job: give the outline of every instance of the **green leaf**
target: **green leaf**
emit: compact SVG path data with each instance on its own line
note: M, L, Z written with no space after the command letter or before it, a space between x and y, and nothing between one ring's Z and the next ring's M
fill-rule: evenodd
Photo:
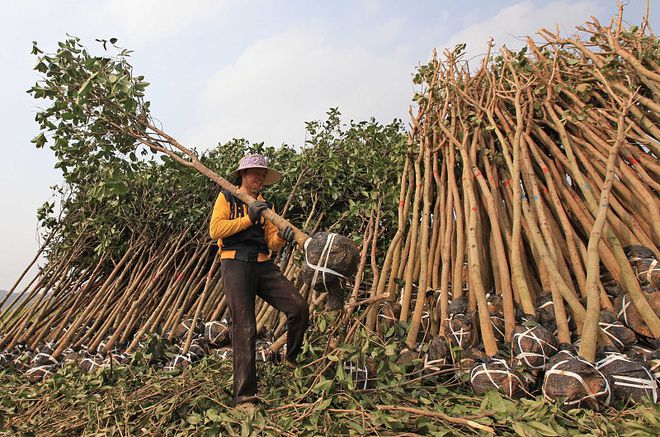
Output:
M35 137L30 142L34 143L37 148L43 148L47 141L47 139L43 132L41 133Z
M318 405L317 409L320 410L324 410L329 407L332 402L332 398L329 398L324 400L319 404Z
M554 429L547 425L543 423L536 421L532 421L534 422L528 422L528 425L536 430L540 435L547 436L557 436L559 435Z
M85 93L88 89L91 82L98 74L98 72L94 72L96 73L91 74L87 80L82 84L78 91L78 95L84 95Z
M187 422L191 424L192 425L197 425L203 422L203 421L202 417L198 414L197 413L193 413L187 417Z

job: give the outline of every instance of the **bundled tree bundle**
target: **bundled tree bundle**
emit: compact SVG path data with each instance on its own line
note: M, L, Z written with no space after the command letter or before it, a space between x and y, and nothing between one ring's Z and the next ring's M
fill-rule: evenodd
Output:
M491 57L492 43L478 68L463 60L464 44L420 67L415 80L420 87L412 114L408 154L400 184L399 229L388 246L376 293L396 293L399 284L400 321L408 323L407 344L416 347L425 310L438 320L432 331L460 349L480 348L491 358L510 354L510 361L478 363L474 368L480 378L489 376L488 365L507 375L519 365L541 378L546 368L546 397L594 407L611 399L610 384L595 366L596 352L609 344L624 352L637 343L654 348L660 332L660 308L655 280L660 235L658 93L660 87L659 42L646 23L625 29L621 14L607 26L593 20L568 37L542 29L540 43L529 38L527 47L516 53L503 47ZM579 344L579 353L549 365L560 344ZM437 297L431 302L420 297L431 292ZM502 384L487 379L490 384L500 389Z
M296 176L269 195L293 224L317 237L273 255L286 276L295 283L315 314L325 299L327 309L346 308L333 322L333 341L355 342L356 326L365 326L387 341L406 331L395 362L433 376L451 366L480 394L492 388L514 398L528 394L541 382L546 399L565 399L566 405L599 408L613 397L611 362L596 363L596 354L610 345L658 373L653 352L660 337L660 295L657 288L660 235L659 165L660 43L646 23L625 29L621 14L607 26L593 20L569 38L544 29L519 52L487 46L488 53L477 69L464 59L464 44L420 67L414 80L419 89L410 112L411 128L405 141L398 124L357 123L342 131L336 111L330 111L328 122L308 124L312 147L299 153L288 147L277 149L236 141L199 156L157 127L143 98L146 83L131 70L122 51L115 58L93 57L72 37L53 55L34 49L43 78L31 91L35 97L59 102L36 115L44 132L33 140L39 148L50 142L65 176L63 215L55 218L52 204L45 205L39 215L49 233L42 250L49 262L23 287L0 317L0 366L12 365L40 378L68 359L91 371L124 360L139 349L170 370L185 368L210 353L222 360L231 358L228 311L215 243L208 240L206 225L211 202L219 190L206 179L228 173L245 151L266 153L285 173ZM259 362L275 361L285 341L286 318L259 299L256 306ZM376 365L362 357L343 361L339 365L357 387L368 388ZM164 162L142 161L135 154L164 153ZM639 365L626 362L625 377L642 377ZM639 393L614 394L623 398L641 399Z

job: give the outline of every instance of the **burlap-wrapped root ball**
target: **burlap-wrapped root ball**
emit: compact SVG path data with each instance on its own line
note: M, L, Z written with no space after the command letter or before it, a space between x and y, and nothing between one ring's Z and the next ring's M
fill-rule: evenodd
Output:
M59 362L54 364L46 364L33 367L29 369L25 372L25 376L29 381L33 382L37 382L41 381L46 378L52 376L57 370L60 366Z
M211 321L204 324L204 336L210 345L217 347L222 347L228 345L231 341L230 332L230 328L228 322L224 319L220 321Z
M12 366L20 372L25 372L30 368L30 364L35 354L32 351L24 349L15 349L14 358L12 362Z
M541 325L529 322L524 326L517 326L512 337L512 351L516 364L521 365L529 369L542 369L548 361L558 350L555 339L552 333Z
M104 362L104 357L99 354L95 354L97 355L82 356L81 360L78 363L78 367L83 371L87 373L93 373L98 371L105 367Z
M499 313L491 313L490 317L490 321L494 336L497 342L500 343L505 340L505 320L503 314Z
M599 324L600 328L604 331L614 346L620 351L636 343L637 339L635 334L632 330L625 326L618 320L614 314L606 310L601 310L600 315Z
M445 320L445 335L452 346L466 349L473 343L473 331L472 318L464 314L451 314L448 319Z
M485 362L488 358L484 351L473 347L466 350L459 351L456 356L452 356L452 360L454 363L456 378L462 381L469 381L471 370L478 364Z
M182 370L191 366L192 364L192 360L189 354L176 354L173 358L167 361L163 368L164 371L169 372L174 371L178 369Z
M379 307L378 314L376 321L376 333L382 338L395 326L398 324L399 317L401 310L401 304L397 302L385 302Z
M214 349L212 353L212 357L213 356L220 361L231 360L233 357L233 349L230 347L226 346L218 349Z
M54 343L50 342L45 342L47 343L42 343L38 345L35 349L35 352L40 353L51 355L55 350L56 348Z
M635 270L641 285L648 285L654 290L660 290L660 265L657 260L653 251L647 247L641 246L627 246L624 250L631 264Z
M423 371L425 374L429 374L439 372L451 368L452 364L451 356L448 343L444 337L437 336L429 342L428 350L424 357L424 364Z
M639 280L641 285L647 285L655 291L660 290L660 265L656 259L646 258L637 262L635 268L638 280Z
M557 328L554 310L554 304L551 293L546 292L538 296L537 301L537 312L538 322L551 333L555 332Z
M566 351L560 351L561 357L557 359L551 359L547 366L542 387L543 396L551 402L563 401L563 406L589 408L597 410L602 405L609 405L611 398L611 389L607 378L591 363Z
M343 306L345 297L343 285L343 281L353 276L357 269L359 255L357 247L351 239L334 233L320 232L315 234L304 243L304 262L299 276L312 288L321 292L325 291L329 292L326 304L326 310L336 310Z
M185 341L187 337L190 330L192 329L195 337L203 335L204 331L204 327L202 323L198 321L193 323L193 319L186 319L181 321L173 328L172 332L173 336L172 339L177 342ZM169 336L169 332L165 337Z
M635 305L630 297L627 293L623 293L615 299L614 306L617 313L617 318L628 327L637 333L646 337L652 338L653 335L650 329L643 320ZM652 293L644 293L651 306L659 317L660 315L660 290Z
M60 358L62 362L63 366L74 365L78 366L76 364L86 356L77 351L72 348L66 348L62 353Z
M649 370L659 384L660 384L660 351L656 350L649 357L647 361Z
M625 401L632 400L636 402L642 401L646 398L650 399L653 403L658 403L658 384L651 372L641 364L631 360L623 354L616 352L606 352L604 355L596 364L597 369L601 371L610 381L612 393L615 399L620 399Z
M647 347L635 344L628 347L625 352L626 355L630 360L635 361L642 363L646 363L650 358L654 352L654 350Z
M204 337L200 337L198 338L194 338L191 342L191 344L188 352L191 356L191 360L194 362L198 361L209 354L210 350L208 343Z
M412 371L412 367L417 365L420 360L421 356L420 352L416 350L405 347L399 351L399 354L395 363L399 366L406 367L410 371Z
M649 258L655 258L654 253L652 250L644 246L638 245L632 245L624 247L624 252L631 263L634 266L636 262L642 259Z
M520 374L509 366L505 360L497 358L492 358L473 367L470 373L470 381L472 388L476 394L483 394L490 390L495 390L511 398L519 398L523 396L527 393L527 389L526 382Z
M12 362L15 357L9 352L2 352L4 353L0 353L0 370L3 370L12 366Z
M43 352L42 354L41 352L34 355L30 363L31 368L48 365L53 365L58 364L58 360L48 353Z

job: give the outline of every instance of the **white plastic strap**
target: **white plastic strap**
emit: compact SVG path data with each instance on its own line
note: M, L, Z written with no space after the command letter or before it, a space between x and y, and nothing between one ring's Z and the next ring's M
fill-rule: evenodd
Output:
M514 338L517 343L518 347L521 352L515 358L519 360L523 360L530 368L542 368L549 358L549 354L546 351L544 345L556 352L557 348L545 341L539 338L533 331L536 327L526 328L525 332L514 334ZM525 352L523 349L521 342L523 338L532 338L541 348L541 353ZM533 366L528 359L530 357L539 357L543 359L541 366Z
M551 300L548 301L538 307L538 309L543 309L549 306L555 305L553 304L555 303Z
M618 317L624 316L623 317L624 321L627 326L630 326L628 321L627 318L627 309L631 302L627 300L627 296L624 294L622 298L622 308L619 312L617 316Z
M637 276L642 280L644 280L642 276L646 276L645 281L650 283L651 281L651 275L654 271L659 270L660 270L660 268L656 268L657 264L658 266L658 262L656 259L652 259L651 263L648 268L648 269L644 271L640 271Z
M456 339L458 346L463 347L462 343L464 335L465 336L470 335L470 331L466 331L462 325L459 331L454 330L453 326L451 322L453 319L453 313L449 318L449 329L452 336Z
M615 327L618 328L623 328L623 325L615 323L611 323L599 322L599 326L601 327L608 337L609 337L614 341L620 345L621 347L625 346L623 342L612 333L608 330Z
M491 316L491 326L498 332L500 336L504 337L504 332L494 323L494 319L504 321L504 319L500 317L496 316Z
M344 369L349 371L349 374L353 377L354 382L358 380L359 376L359 372L364 372L364 378L362 388L364 391L367 387L368 381L368 370L365 363L363 368L358 367L360 366L355 366L351 363L344 363Z
M434 371L440 371L446 364L446 358L442 358L434 360L428 360L428 355L426 355L424 361L424 369L428 369Z

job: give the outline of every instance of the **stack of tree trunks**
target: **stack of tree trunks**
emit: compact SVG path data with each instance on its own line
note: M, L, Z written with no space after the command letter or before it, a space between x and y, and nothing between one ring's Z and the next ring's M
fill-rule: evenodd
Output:
M426 361L468 368L475 392L496 388L511 396L523 395L544 379L543 393L552 400L562 396L580 405L599 406L616 393L617 374L611 363L625 360L626 372L652 381L639 392L657 401L657 387L652 373L660 330L660 251L660 126L660 43L644 21L640 27L623 28L621 16L605 27L593 20L570 38L543 29L520 53L488 46L488 54L477 68L464 60L462 47L447 51L419 69L415 82L420 86L411 115L408 155L401 175L398 229L386 248L377 248L382 204L375 206L360 231L361 255L357 276L346 291L351 300L370 298L376 305L348 306L346 318L358 313L360 322L381 335L398 320L406 327L405 344L409 351L426 354ZM2 361L48 366L82 350L99 363L136 350L153 332L179 344L185 366L208 352L208 345L225 348L228 311L219 271L219 258L204 226L161 239L159 244L135 234L122 259L108 270L104 259L85 269L72 268L73 260L86 250L85 233L68 252L52 258L4 311L0 320L1 346L11 354ZM286 318L260 300L256 308L258 332L269 332L262 353L272 354L283 344ZM307 290L298 279L300 251L289 247L277 259L286 276L295 281L315 312L324 296ZM574 370L583 380L573 392L553 393L550 386L572 386L552 380ZM314 232L323 212L311 214L304 227ZM38 351L48 357L34 363Z

